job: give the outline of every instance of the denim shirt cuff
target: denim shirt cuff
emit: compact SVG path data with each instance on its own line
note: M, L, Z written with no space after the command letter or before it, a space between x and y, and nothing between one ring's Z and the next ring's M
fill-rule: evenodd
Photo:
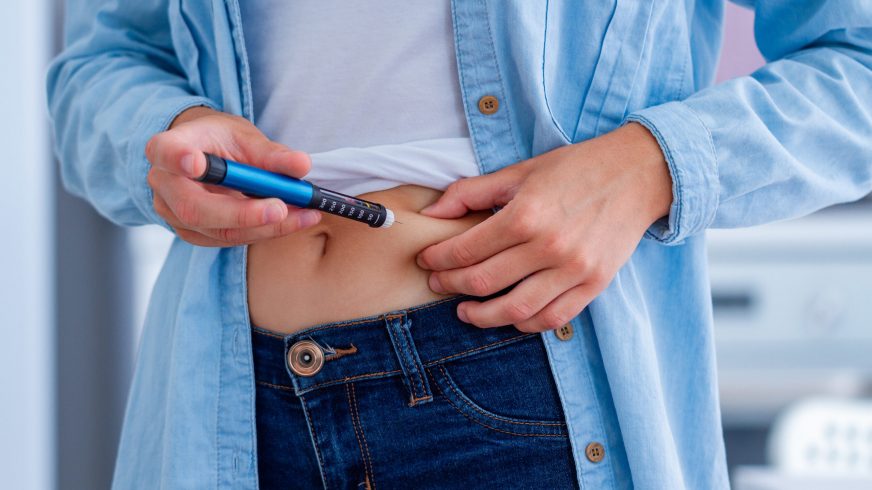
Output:
M216 110L220 110L214 102L207 98L196 96L180 96L163 100L159 106L149 106L145 111L131 138L128 148L129 176L130 193L136 205L151 223L157 224L173 232L173 228L155 212L153 204L153 192L147 181L150 164L145 155L145 147L150 138L156 134L168 129L172 122L181 112L192 107L203 106Z
M717 158L711 133L698 116L690 107L682 102L671 102L632 113L625 122L638 122L647 128L655 137L665 156L673 182L673 200L668 216L657 221L647 230L645 237L669 245L682 243L684 239L706 229L713 221L718 205L719 184Z

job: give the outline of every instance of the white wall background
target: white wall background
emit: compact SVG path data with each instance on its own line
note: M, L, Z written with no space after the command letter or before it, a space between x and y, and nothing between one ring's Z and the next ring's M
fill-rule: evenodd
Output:
M46 489L55 487L53 401L54 344L52 336L54 305L52 274L53 166L48 151L44 82L45 65L48 57L50 19L45 0L0 1L0 17L4 20L0 35L0 63L3 67L0 85L0 145L2 152L0 187L0 222L3 226L0 242L0 394L0 471L3 489Z

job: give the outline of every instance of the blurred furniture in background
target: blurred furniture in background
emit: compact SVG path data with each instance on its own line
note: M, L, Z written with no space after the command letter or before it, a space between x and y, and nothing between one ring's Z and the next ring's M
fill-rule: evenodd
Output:
M712 290L722 402L725 422L729 424L767 424L790 403L813 395L864 396L872 383L872 242L872 203L862 201L856 204L835 207L801 219L741 230L716 230L709 233Z
M812 398L794 404L777 418L769 439L768 450L772 465L768 467L744 466L736 468L734 476L736 490L826 490L830 489L855 490L872 488L872 400L862 400L838 398Z
M765 444L772 424L780 412L796 402L811 396L861 397L872 395L872 303L872 203L866 200L854 204L837 206L801 219L741 230L714 230L709 233L709 250L721 403L729 466L766 463Z

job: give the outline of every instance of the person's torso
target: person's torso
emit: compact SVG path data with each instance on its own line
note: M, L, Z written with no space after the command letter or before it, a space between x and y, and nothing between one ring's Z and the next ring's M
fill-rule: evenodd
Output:
M568 143L582 141L616 128L631 111L687 97L712 81L720 40L722 0L636 2L620 0L573 2L523 0L500 2L453 0L452 11L460 93L470 137L480 169L487 173ZM645 239L608 287L572 324L575 334L562 339L549 332L542 335L566 414L580 483L587 488L724 488L728 487L718 409L704 243L701 235L669 248ZM172 486L196 481L209 487L256 488L251 350L245 295L245 247L211 251L176 242L152 298L131 398L137 409L127 411L115 480L116 486ZM212 99L226 111L252 119L255 115L247 53L237 0L171 0L168 11L179 72L186 77L192 92ZM586 445L602 441L606 457L596 463L585 456Z

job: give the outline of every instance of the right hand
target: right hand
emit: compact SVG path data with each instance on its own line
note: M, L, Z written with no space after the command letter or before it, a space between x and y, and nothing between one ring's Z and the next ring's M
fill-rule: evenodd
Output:
M154 193L153 205L156 211L175 231L180 238L194 245L224 247L252 243L285 235L318 223L321 216L319 212L290 206L275 198L260 199L248 197L239 192L191 180L202 175L206 168L205 152L275 172L301 178L310 170L311 160L306 153L295 151L270 140L246 119L202 107L194 107L182 112L173 122L169 129L152 137L146 146L146 157L152 166L148 174L148 183Z

